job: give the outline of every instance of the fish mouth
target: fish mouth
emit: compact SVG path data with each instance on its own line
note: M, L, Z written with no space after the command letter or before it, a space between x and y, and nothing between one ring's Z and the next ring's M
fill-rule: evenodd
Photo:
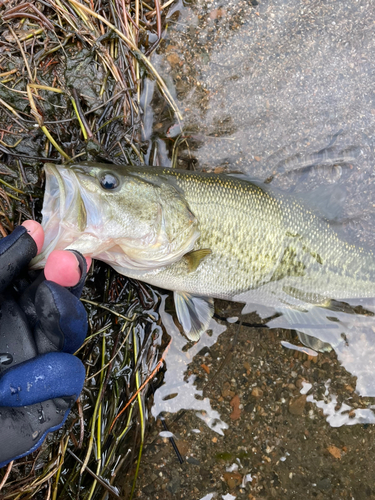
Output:
M42 212L42 226L44 230L45 238L42 250L30 263L31 269L39 269L44 267L48 256L53 250L65 249L75 238L78 230L84 229L86 213L83 201L81 196L79 183L76 175L74 171L68 167L59 167L53 164L47 163L44 168L45 174L45 191Z

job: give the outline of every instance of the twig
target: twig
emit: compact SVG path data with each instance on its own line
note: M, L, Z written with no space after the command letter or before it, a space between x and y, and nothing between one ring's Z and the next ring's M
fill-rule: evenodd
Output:
M174 2L174 0L169 0L159 8L161 9L162 10L163 10ZM156 10L152 10L152 11L146 14L146 18L150 18L154 16L156 14Z
M124 319L125 320L131 322L133 322L137 315L135 313L132 318L129 318L113 310L107 306L106 306L103 304L88 300L88 299L81 298L80 300L83 302L90 304L108 311L117 316Z
M4 476L0 484L0 491L1 491L7 480L11 471L14 461L11 461L8 465Z
M172 338L168 344L161 358L152 372L145 381L133 395L128 401L124 407L120 412L115 418L112 423L109 432L110 434L115 424L118 419L135 399L139 393L147 384L154 376L157 373L165 359L168 350L172 342Z
M121 498L117 492L112 486L107 483L96 474L88 467L86 467L87 472L99 482L108 492L109 493L120 499ZM82 465L83 465L83 461L78 458L70 449L67 449L67 451L76 461Z
M107 364L105 364L102 368L92 375L90 377L86 378L86 382L95 377L101 373L102 373L104 369L111 365L121 351L123 347L128 339L130 331L129 332L125 337L123 341L115 354L110 360ZM122 327L122 331L124 331L128 323L126 322L123 328Z
M26 68L28 73L29 78L32 83L33 79L29 65L27 60L26 55L18 38L16 34L10 25L8 26L9 30L12 34L19 48L25 63Z
M36 6L29 2L25 3L22 3L10 9L9 9L3 13L3 19L5 20L9 18L9 16L19 11L19 9L27 8L31 8L39 17L37 19L42 22L43 22L45 26L49 28L50 30L54 30L54 28L53 24L49 21L47 17L38 10ZM20 12L19 13L24 15L29 13L25 12Z
M141 397L140 392L139 384L140 380L139 371L136 371L135 378L137 390L137 394L139 409L141 425L141 442L138 454L138 458L131 491L129 500L132 500L134 494L135 488L140 466L141 458L143 450L145 430L144 416ZM133 348L135 365L137 362L137 343L135 330L133 326Z

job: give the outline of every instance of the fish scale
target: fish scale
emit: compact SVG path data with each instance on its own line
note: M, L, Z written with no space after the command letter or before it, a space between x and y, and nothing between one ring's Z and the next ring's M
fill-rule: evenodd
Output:
M160 272L158 278L153 273L153 285L159 280L158 286L220 298L230 299L242 292L268 282L275 282L275 288L284 288L288 277L290 284L299 285L302 290L332 298L341 298L375 296L375 260L374 253L341 240L331 228L329 223L304 206L298 201L283 194L245 180L225 177L214 174L202 175L164 169L161 174L176 179L176 183L188 202L190 208L200 222L199 227L201 234L194 248L211 248L212 254L206 257L194 273L189 273L183 260L172 265ZM288 257L282 258L286 251Z

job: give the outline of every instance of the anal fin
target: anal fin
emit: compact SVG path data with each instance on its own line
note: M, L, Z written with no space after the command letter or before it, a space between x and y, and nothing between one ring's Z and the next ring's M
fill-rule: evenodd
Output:
M188 293L178 292L174 292L174 299L177 316L179 321L183 328L185 334L189 340L197 341L208 328L211 319L214 313L214 302L212 298L200 296L195 296Z
M329 352L330 346L334 348L343 341L341 335L345 330L345 325L341 320L341 316L324 307L316 306L308 310L300 310L292 308L280 310L283 315L270 320L266 325L270 328L280 328L293 329L297 331L300 341L306 346L320 352Z
M325 342L315 337L309 335L305 333L298 331L297 330L297 334L300 341L303 345L312 349L315 351L320 352L328 352L332 351L332 345L327 342Z

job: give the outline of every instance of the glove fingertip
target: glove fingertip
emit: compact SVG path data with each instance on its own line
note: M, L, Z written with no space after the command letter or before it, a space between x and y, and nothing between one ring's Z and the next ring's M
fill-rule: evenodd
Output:
M78 261L79 266L81 273L81 277L79 281L76 285L69 288L70 291L75 297L80 298L84 285L87 273L88 267L89 262L88 261L81 253L75 250L68 250L71 252L75 255ZM90 260L90 265L91 263L91 258Z
M23 222L22 226L26 228L27 232L33 239L37 246L37 253L38 255L41 251L44 243L44 231L41 225L41 224L36 221L32 220L28 220L24 222Z

